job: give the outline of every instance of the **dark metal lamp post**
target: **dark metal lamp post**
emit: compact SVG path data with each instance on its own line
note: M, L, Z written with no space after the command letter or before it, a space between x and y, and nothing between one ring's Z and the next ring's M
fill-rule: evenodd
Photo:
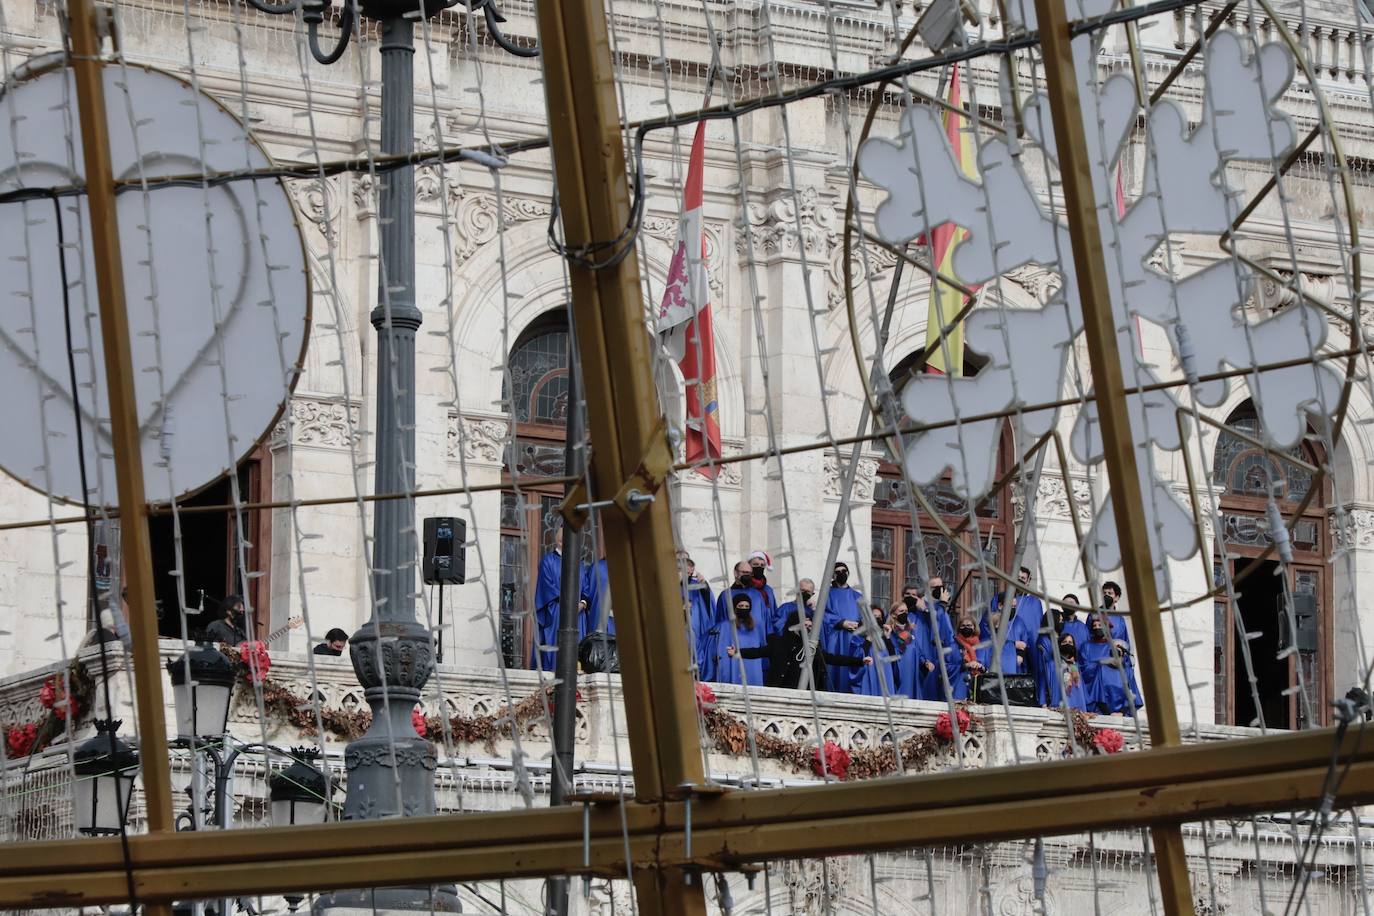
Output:
M268 781L272 824L277 827L321 823L328 819L329 809L330 779L308 761L318 758L318 751L312 748L294 748L291 753L294 762L286 769L271 776ZM291 913L298 910L305 895L289 893L283 896Z
M125 829L134 784L138 774L139 760L136 746L118 737L119 720L95 719L97 734L78 746L74 753L74 772L76 779L74 790L74 814L77 832L87 836L118 835Z
M167 667L171 680L177 723L177 735L188 739L217 739L225 734L236 674L233 664L223 653L208 645L200 644L187 649L183 654L167 662Z
M347 789L344 820L423 816L435 814L433 771L436 761L432 746L415 733L409 718L435 663L432 633L416 616L417 577L416 522L412 501L392 498L374 503L372 605L370 619L352 636L350 657L373 716L369 730L346 749ZM377 334L375 462L374 493L410 493L415 487L415 338L423 317L416 303L414 166L410 163L379 170L377 225L379 241L378 298L370 317ZM515 46L499 30L504 19L493 0L343 0L337 42L329 49L321 48L319 31L332 6L332 0L246 0L256 9L271 14L300 14L313 58L324 66L340 60L364 18L379 22L381 70L380 153L391 157L411 155L414 141L414 22L460 6L471 14L482 11L488 33L506 51L524 57L536 57L539 49ZM339 891L318 899L315 909L356 908L439 911L461 911L454 888Z

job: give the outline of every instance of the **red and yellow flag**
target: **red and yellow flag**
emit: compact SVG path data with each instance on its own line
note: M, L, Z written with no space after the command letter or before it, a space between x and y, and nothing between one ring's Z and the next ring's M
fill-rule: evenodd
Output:
M966 298L962 291L938 279L929 301L927 325L927 349L936 343L941 329L953 321L965 304ZM944 114L944 128L959 168L969 178L977 178L975 145L964 124L967 117L947 109ZM963 375L963 328L961 322L950 330L930 355L926 368L927 373ZM952 267L954 251L967 235L966 229L946 222L930 233L932 262L939 273L958 279ZM956 62L951 68L951 76L946 100L955 110L964 108L960 83L959 66ZM948 366L945 357L946 351L949 355Z

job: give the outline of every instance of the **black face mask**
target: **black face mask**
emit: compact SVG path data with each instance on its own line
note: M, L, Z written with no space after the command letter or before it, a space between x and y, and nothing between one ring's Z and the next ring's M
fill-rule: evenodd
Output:
M944 599L945 594L945 590L943 586L936 586L931 588L931 594L933 599L938 601Z
M838 586L843 587L847 582L849 574L847 570L839 570L834 573L834 583Z
M1060 645L1060 654L1063 659L1068 660L1074 660L1076 653L1076 649L1074 645L1070 643Z
M1091 627L1091 634L1096 639L1100 639L1104 637L1105 631L1103 627L1099 625Z
M751 613L751 606L741 606L735 608L734 611L736 618L748 617Z
M752 578L755 583L762 584L766 581L765 569L761 567L755 567L752 571Z
M973 636L977 629L971 625L960 626L959 634L966 637Z
M907 596L903 596L903 601L905 606L908 610L913 611L917 609L919 599L915 596L905 595Z
M907 623L909 616L908 610L904 609L898 612L895 616L895 620L899 623L903 624Z
M752 573L747 573L740 576L739 581L740 586L744 588L752 587L753 581Z
M808 603L813 597L813 593L805 591L801 591L800 596L801 602L804 604Z

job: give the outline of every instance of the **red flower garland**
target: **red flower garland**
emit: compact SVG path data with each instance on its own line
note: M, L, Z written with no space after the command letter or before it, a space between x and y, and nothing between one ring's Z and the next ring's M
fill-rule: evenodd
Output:
M12 759L27 756L31 754L37 741L38 726L34 723L28 723L12 727L6 731L5 739L7 756Z
M937 718L933 727L934 734L942 741L947 742L953 741L953 730L950 717L948 712L941 712ZM957 721L960 734L966 733L972 724L967 712L962 709L957 709Z
M77 699L67 695L62 674L54 674L46 678L39 692L39 701L44 708L48 709L60 720L65 720L70 713L73 720L79 717L80 708Z
M411 723L416 732L419 737L425 737L427 733L427 725L425 717L421 708L417 705L412 709L411 716Z
M824 757L824 769L822 765L821 749L813 749L812 769L817 776L832 775L839 780L844 780L851 762L851 757L848 751L832 741L826 740L823 747Z
M698 682L695 688L697 707L699 713L714 707L717 702L717 697L708 683Z
M1092 739L1094 745L1101 754L1114 754L1123 750L1125 745L1124 737L1118 730L1110 728L1098 730Z
M248 677L253 684L258 685L263 684L271 667L271 660L266 645L261 641L245 641L239 645L239 659L247 668Z

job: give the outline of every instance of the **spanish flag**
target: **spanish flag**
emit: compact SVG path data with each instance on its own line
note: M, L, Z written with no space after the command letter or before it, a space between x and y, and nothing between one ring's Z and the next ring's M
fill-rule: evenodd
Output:
M963 322L950 329L942 342L936 343L941 329L952 321L966 303L963 292L938 279L929 301L927 325L927 348L935 347L926 364L927 373L963 375ZM945 131L959 168L968 177L977 178L975 143L964 125L967 117L947 109L944 114ZM952 267L954 251L967 235L966 229L946 222L930 233L932 262L940 274L957 278ZM952 108L962 110L964 106L960 83L959 64L951 65L951 76L946 100ZM950 356L948 366L945 357L946 350Z

